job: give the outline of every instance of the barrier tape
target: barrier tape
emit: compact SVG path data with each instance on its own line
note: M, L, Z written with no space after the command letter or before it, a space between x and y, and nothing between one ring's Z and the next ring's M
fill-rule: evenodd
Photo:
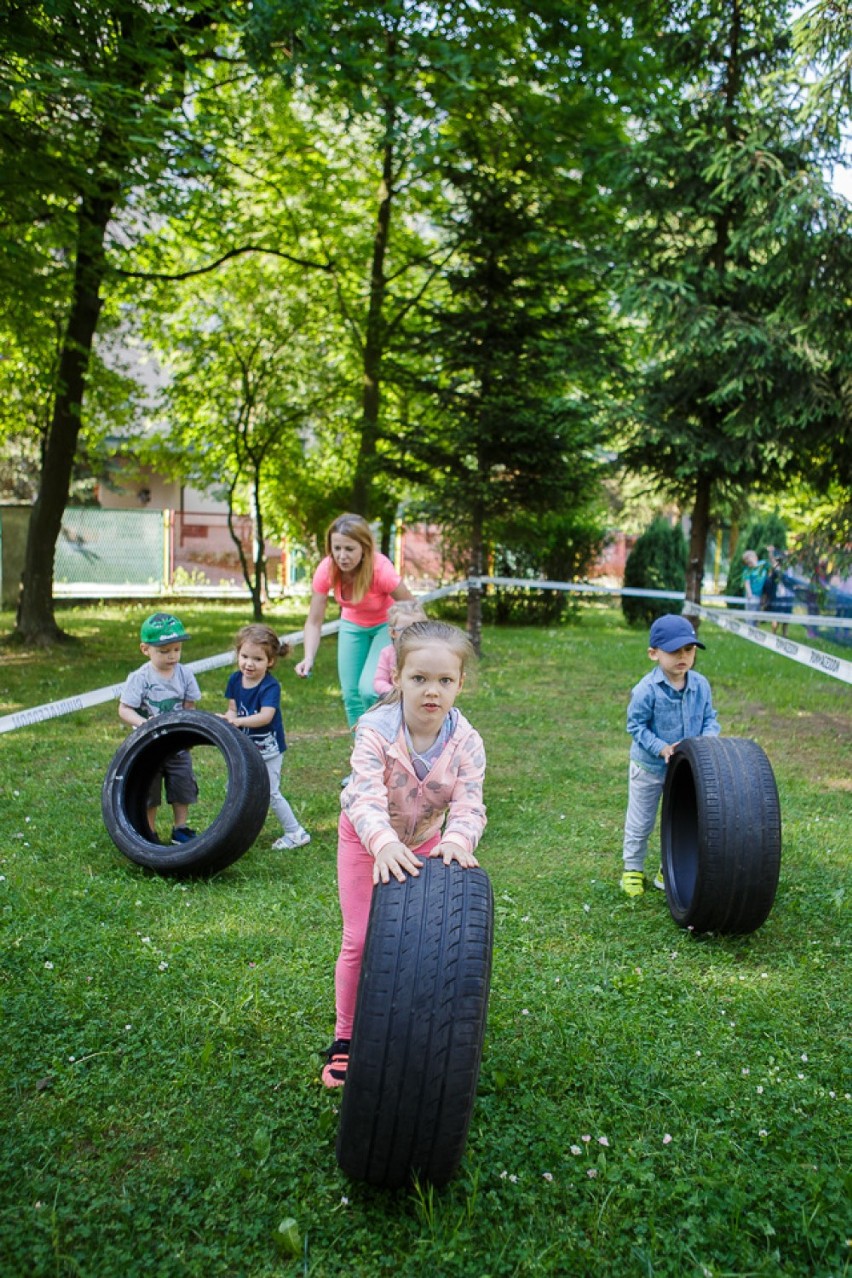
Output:
M741 611L736 619L690 603L690 614L706 617L721 627L845 682L852 683L852 663L758 629L747 623L749 619L815 626L852 627L852 618L845 618L783 613ZM560 590L573 593L669 599L684 603L684 592L616 587L573 582L482 576L470 578L436 589L419 597L419 602L426 603L477 587L488 585ZM75 712L118 698L124 685L124 681L117 684L0 717L0 734ZM234 663L234 653L229 651L186 664L196 675ZM304 630L280 636L280 641L295 645L303 641ZM321 637L336 634L339 628L339 620L321 626ZM742 597L707 595L708 600L742 603Z
M847 683L852 684L852 662L819 651L806 645L760 629L756 626L689 602L684 608L684 614L709 620L719 627L759 645ZM753 614L762 619L769 617L767 613ZM782 618L789 622L790 614L781 614Z

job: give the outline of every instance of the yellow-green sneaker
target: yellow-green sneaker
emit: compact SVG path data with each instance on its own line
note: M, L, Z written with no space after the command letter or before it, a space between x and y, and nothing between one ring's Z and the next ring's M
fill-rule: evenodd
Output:
M639 871L628 870L623 872L620 881L620 886L622 891L631 897L643 896L645 889L643 872Z
M653 884L654 888L665 891L665 883L662 864L661 865L653 880Z

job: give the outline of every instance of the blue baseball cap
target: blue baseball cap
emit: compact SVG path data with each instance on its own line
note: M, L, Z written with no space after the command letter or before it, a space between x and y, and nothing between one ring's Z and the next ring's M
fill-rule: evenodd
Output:
M704 650L705 645L699 641L693 626L689 619L683 615L667 614L656 619L651 626L649 636L649 646L667 652L673 652L687 645L694 645Z

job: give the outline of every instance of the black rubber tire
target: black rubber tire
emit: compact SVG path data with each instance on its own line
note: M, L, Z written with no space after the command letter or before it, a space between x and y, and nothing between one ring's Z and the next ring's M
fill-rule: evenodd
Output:
M420 875L378 886L373 894L336 1149L339 1165L347 1175L387 1189L405 1185L414 1174L440 1188L452 1177L462 1158L471 1121L483 1046L490 981L493 935L493 896L490 881L482 868L464 869L436 858L424 860Z
M252 846L265 823L269 802L269 781L265 763L255 745L226 721L210 713L193 710L182 710L156 716L129 734L110 763L102 788L102 810L105 826L117 848L134 862L165 875L214 872L232 864ZM171 846L154 844L147 836L147 798L149 786L164 758L180 750L202 745L217 746L227 765L227 788L222 807L214 821L189 842Z
M670 912L676 923L700 933L747 934L762 926L773 905L778 883L781 858L781 818L777 787L769 759L757 742L745 738L697 737L681 742L668 763L662 801L661 844L663 873Z

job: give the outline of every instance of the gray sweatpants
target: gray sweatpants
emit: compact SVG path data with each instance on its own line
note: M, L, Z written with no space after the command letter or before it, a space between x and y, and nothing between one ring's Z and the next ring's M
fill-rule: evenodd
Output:
M629 765L628 788L628 806L625 821L623 848L624 870L643 871L650 836L653 830L666 776L653 774L631 761Z

